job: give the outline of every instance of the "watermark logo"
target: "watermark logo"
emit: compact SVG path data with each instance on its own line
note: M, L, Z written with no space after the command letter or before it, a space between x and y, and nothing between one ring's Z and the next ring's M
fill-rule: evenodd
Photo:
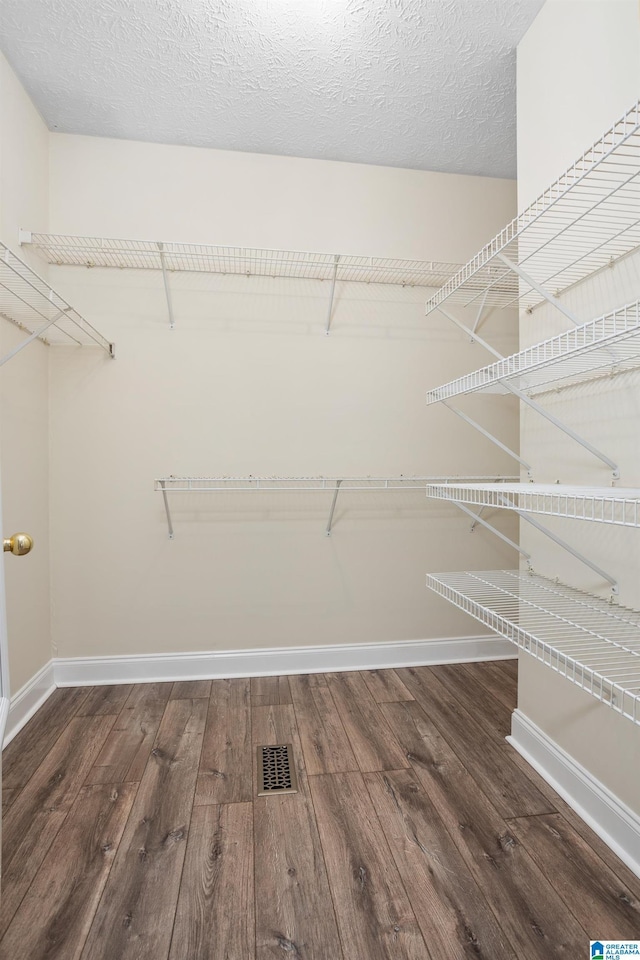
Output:
M590 960L627 960L634 957L640 959L640 940L612 941L613 940L597 941L590 941Z

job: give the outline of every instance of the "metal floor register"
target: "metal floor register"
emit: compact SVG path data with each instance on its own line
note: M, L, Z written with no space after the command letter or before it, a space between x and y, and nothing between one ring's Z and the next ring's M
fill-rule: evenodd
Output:
M258 796L269 796L275 794L289 794L298 792L298 786L295 765L293 759L292 744L281 745L257 746Z

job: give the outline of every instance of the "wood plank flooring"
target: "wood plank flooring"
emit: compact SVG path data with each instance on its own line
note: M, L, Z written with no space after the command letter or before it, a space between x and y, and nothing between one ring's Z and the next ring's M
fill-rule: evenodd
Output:
M515 662L324 675L83 688L58 690L4 751L3 875L0 908L0 960L472 960L571 960L587 955L589 938L640 939L640 882L503 739L517 695ZM299 781L298 794L256 798L256 746L292 742Z

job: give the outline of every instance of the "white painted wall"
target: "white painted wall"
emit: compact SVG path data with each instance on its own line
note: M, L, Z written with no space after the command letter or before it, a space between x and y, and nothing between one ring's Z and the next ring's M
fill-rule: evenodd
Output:
M630 107L637 94L640 59L637 23L638 19L638 0L548 0L518 46L518 105L517 109L518 157L518 210L525 208L553 182Z
M51 351L53 638L59 657L382 641L478 634L476 624L425 589L427 570L513 565L511 551L447 506L428 502L419 494L377 495L347 494L339 500L333 537L323 536L330 499L313 495L227 496L175 499L176 540L168 542L161 497L153 491L153 477L171 474L375 475L512 472L513 463L445 410L425 407L425 390L478 364L479 353L444 321L423 317L426 291L369 285L338 286L332 336L323 335L329 284L241 277L173 276L171 282L178 325L170 332L160 275L78 268L51 268L55 284L117 347L117 360L66 350ZM51 141L50 226L52 232L193 241L463 261L515 213L513 182L52 134ZM517 412L500 398L487 398L487 422L510 443L517 444ZM492 330L504 353L516 348L515 329ZM497 522L513 532L513 520L506 515Z
M287 249L314 250L450 261L469 257L512 210L516 185L511 181L383 167L57 134L51 136L51 221L57 231L90 235L141 237Z
M637 0L607 0L575 2L548 0L518 49L518 205L523 208L609 128L640 97L640 20ZM519 708L636 812L640 812L640 783L636 775L640 759L640 730L573 686L557 678L523 655L519 683ZM640 407L640 375L636 372L547 394L539 402L621 464L620 485L640 485L640 445L636 434ZM526 407L521 413L521 448L524 457L535 465L535 480L590 484L610 484L611 471ZM543 517L544 523L620 581L620 603L640 608L640 538L637 531ZM640 257L629 258L564 295L562 300L585 321L640 297ZM525 523L521 524L521 544L532 553L536 570L604 596L608 594L605 582ZM520 335L523 346L567 329L567 323L558 312L542 307L521 318Z
M8 555L4 560L7 598L11 689L13 694L51 658L49 571L49 522L48 349L37 341L0 369L0 459L2 467L3 524L6 535L23 529L33 535L35 544L32 554L18 559ZM48 222L48 130L4 58L0 54L0 239L22 256L18 243L18 228L26 223L37 221L44 229ZM4 355L25 336L17 327L0 317L0 354ZM46 265L38 264L39 273L46 273Z

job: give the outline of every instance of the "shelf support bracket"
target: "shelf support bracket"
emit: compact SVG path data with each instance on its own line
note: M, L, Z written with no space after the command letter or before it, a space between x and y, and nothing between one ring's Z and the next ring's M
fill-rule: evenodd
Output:
M338 267L340 259L340 255L334 255L334 263L329 302L326 323L325 335L329 337L331 324L335 290Z
M474 532L476 526L485 509L485 507L483 504L478 512L472 523L470 528L470 532Z
M572 311L565 307L557 297L551 294L524 271L521 266L515 263L501 253L497 253L496 257L523 280L542 297L559 311L576 326L581 326L583 322L574 315Z
M326 530L326 535L327 537L331 536L332 524L335 509L342 480L338 479L336 482L336 486L335 488L331 506L327 525Z
M440 306L436 308L447 319L459 328L461 331L469 336L472 342L476 342L482 346L495 357L498 359L504 359L504 355L500 353L492 347L482 338L476 335L477 323L473 330L467 326L447 311Z
M158 247L161 265L164 286L167 303L170 325L171 330L175 328L175 322L168 276L165 259L164 249L164 245L162 242L158 242Z
M482 316L484 311L486 301L490 288L491 287L487 286L483 295L481 302L472 331L473 336L475 337L476 332L480 325Z
M457 507L473 519L474 523L472 527L472 531L476 523L479 523L519 553L528 561L530 561L530 554L492 525L480 517L480 514L473 511L463 504L457 501L452 501Z
M600 567L594 563L538 521L519 510L513 511L523 520L532 525L558 545L595 572L610 584L612 593L617 595L619 591L618 583L615 579ZM506 506L510 506L508 501L504 501Z
M518 454L479 424L447 401L441 401L444 406L464 421L475 429L510 456L520 463L527 471L528 476L531 477L532 473L532 466Z
M174 533L166 487L164 480L160 481L162 491L168 526L168 540L174 540Z
M62 309L50 320L46 324L30 334L28 337L0 359L0 366L4 365L37 338L41 337L44 332L58 321L67 311Z
M512 385L506 380L499 380L502 386L538 413L611 468L614 478L618 479L620 475L619 467L616 463L578 434L555 417L520 390ZM504 359L504 356L497 351L484 340L476 335L463 323L440 307L438 308L443 315L498 359ZM500 443L467 417L468 422L490 439L496 442ZM464 414L445 403L448 407L464 418ZM515 456L513 452L502 446L505 450ZM530 471L531 467L526 467Z
M620 470L618 464L601 451L554 416L517 388L514 387L507 382L501 381L508 390L516 396L524 403L534 410L592 454L598 459L611 468L613 478L617 480L620 476Z

